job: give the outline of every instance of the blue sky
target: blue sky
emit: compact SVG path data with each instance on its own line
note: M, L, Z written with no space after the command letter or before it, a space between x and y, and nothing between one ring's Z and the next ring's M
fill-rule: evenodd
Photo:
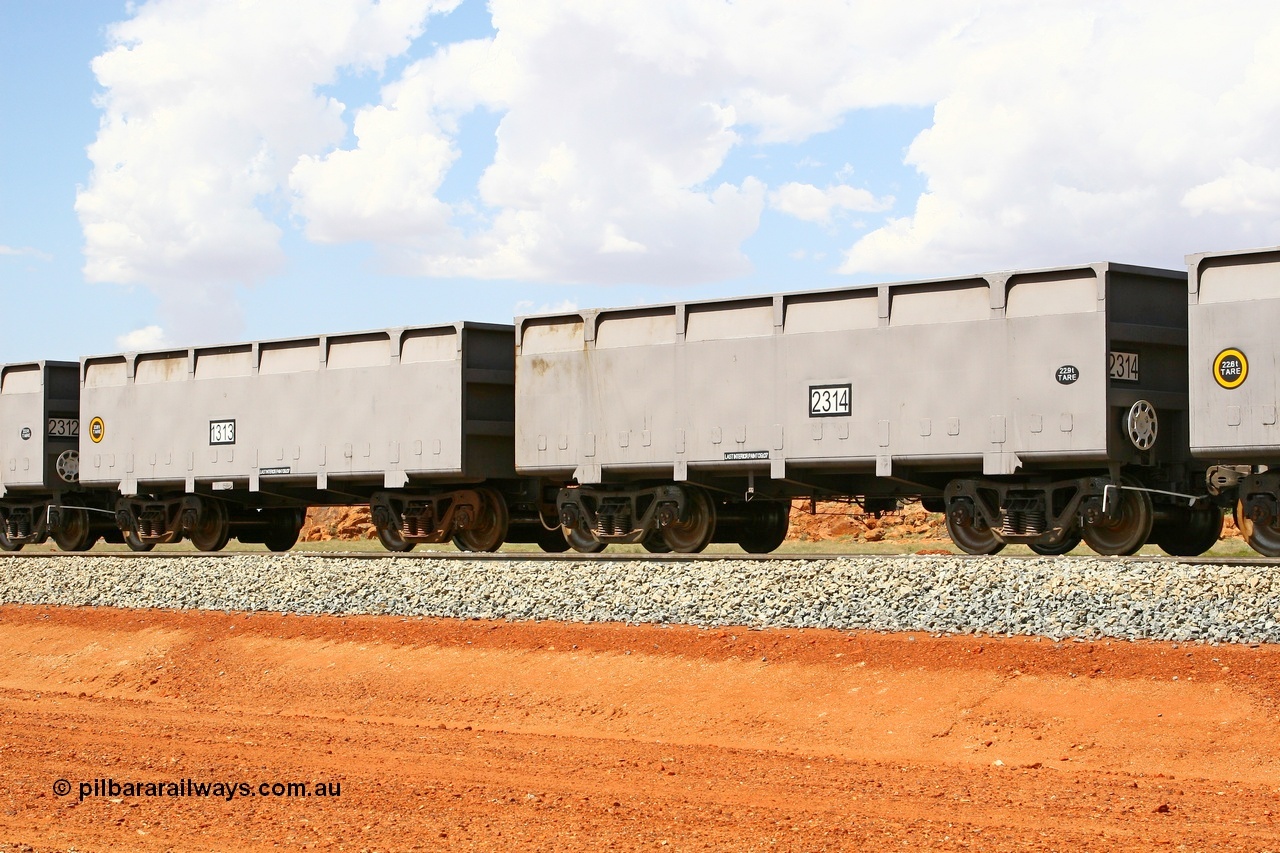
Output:
M470 319L505 322L515 313L696 298L1107 260L1178 268L1188 252L1280 244L1280 10L1265 3L1149 2L851 2L811 0L803 4L564 0L332 0L298 18L293 2L23 2L0 0L0 283L5 299L0 361L77 357L89 353Z

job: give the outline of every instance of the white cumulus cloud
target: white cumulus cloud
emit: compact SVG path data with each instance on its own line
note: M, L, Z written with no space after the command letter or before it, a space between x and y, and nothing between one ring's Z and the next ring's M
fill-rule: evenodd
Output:
M317 93L317 87L332 82L341 68L376 69L408 48L430 10L451 8L458 0L335 0L305 11L287 0L237 3L154 0L136 7L132 18L109 28L110 49L95 59L92 67L102 88L100 131L88 151L94 170L75 201L85 237L85 276L90 281L144 284L159 294L175 337L224 337L237 331L235 299L208 299L209 292L254 282L282 267L281 229L268 213L272 201L301 155L330 149L344 138L343 104ZM180 308L187 293L210 311L195 316Z
M447 13L459 0L333 0L300 16L294 3L150 0L111 31L112 47L93 64L101 85L102 125L89 153L95 167L76 203L85 234L87 278L148 286L159 295L170 335L227 337L237 321L236 290L281 268L281 234L296 227L315 243L370 242L388 270L413 276L595 283L686 283L731 278L751 271L744 244L756 235L766 206L841 236L844 273L938 273L1105 258L1176 263L1188 251L1280 241L1280 98L1280 6L1237 0L1169 0L1157 9L1145 0L919 0L906 15L898 2L831 0L701 3L682 0L489 0L493 37L448 43L422 57L433 13ZM817 135L848 125L859 110L898 106L933 108L932 121L901 156L926 187L913 198L859 160L858 138L849 152L805 149ZM383 80L375 103L345 105L318 92L336 79L404 56L403 65ZM823 182L764 177L742 150L816 168L819 160L846 164ZM480 114L497 132L478 144L463 131ZM823 249L790 245L777 250L811 261Z
M116 346L120 349L127 352L143 351L161 348L170 345L170 341L162 328L156 325L150 325L129 332L116 338Z
M769 193L769 204L773 208L802 220L817 223L831 222L833 211L880 212L892 208L894 200L892 196L878 198L868 190L841 184L822 189L811 184L790 182Z
M1133 0L1118 2L1019 4L997 13L991 4L952 31L951 67L935 68L937 96L933 124L913 141L905 159L925 177L928 186L909 215L897 217L852 243L843 271L964 271L996 265L1028 265L1108 258L1177 265L1187 252L1280 241L1275 139L1280 130L1280 103L1273 88L1280 74L1280 7L1261 3L1210 4L1196 0L1171 0L1159 7Z

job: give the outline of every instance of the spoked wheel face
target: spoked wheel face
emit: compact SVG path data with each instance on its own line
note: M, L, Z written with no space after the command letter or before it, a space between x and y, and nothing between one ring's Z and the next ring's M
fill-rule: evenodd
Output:
M1114 521L1104 518L1095 523L1084 523L1084 540L1096 553L1107 556L1127 556L1136 553L1147 541L1151 533L1153 521L1153 510L1150 496L1145 492L1124 489L1115 493L1111 499L1119 502L1119 508ZM1123 485L1132 485L1132 481L1124 480Z
M297 541L305 518L305 511L301 509L288 509L264 510L265 513L269 513L267 530L263 537L263 543L270 551L277 552L289 551Z
M196 528L191 531L190 540L200 552L213 552L221 550L227 544L230 534L230 526L228 513L224 504L217 500L206 499L202 501Z
M1151 540L1169 555L1190 557L1202 555L1220 540L1223 523L1223 514L1221 508L1205 501L1190 509L1188 516L1153 526Z
M71 483L78 483L79 475L78 450L65 450L55 460L55 471L64 482Z
M1134 447L1140 450L1149 450L1154 444L1158 435L1158 416L1156 410L1152 404L1145 400L1139 400L1131 406L1125 417L1124 426L1126 433Z
M772 502L752 504L755 508L752 514L751 529L738 540L741 548L748 553L769 553L778 548L785 539L789 529L790 511L789 502Z
M662 537L671 550L680 553L698 553L705 549L715 531L716 517L715 507L710 497L703 489L696 487L687 487L686 493L685 519L673 522L662 529Z
M1005 547L1005 543L998 538L990 527L975 519L974 523L966 526L957 523L952 519L952 515L949 511L946 516L946 524L949 536L957 547L966 553L974 555L988 555L997 553Z
M589 530L580 526L571 529L567 527L563 528L563 535L568 546L578 553L598 553L606 549L606 543L598 541Z
M1035 553L1044 556L1057 556L1069 553L1077 547L1082 540L1082 533L1075 531L1067 534L1065 538L1055 545L1030 544L1030 549Z
M509 525L509 515L505 500L497 491L487 488L476 489L482 500L482 505L478 509L477 518L470 528L458 530L454 538L455 545L461 550L476 552L496 552L506 538Z
M64 505L59 514L61 519L58 528L52 531L52 537L60 550L71 552L87 551L98 538L91 533L91 525L88 512L70 505Z
M1237 502L1234 512L1235 523L1248 544L1257 552L1268 557L1280 557L1280 529L1265 522L1255 522L1245 514L1242 502Z
M645 550L650 553L671 553L671 548L666 542L661 531L655 530L647 535L642 541L642 545Z

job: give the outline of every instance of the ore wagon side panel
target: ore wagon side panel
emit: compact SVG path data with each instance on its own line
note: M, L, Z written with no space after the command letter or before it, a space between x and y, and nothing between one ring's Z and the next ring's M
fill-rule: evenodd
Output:
M461 324L447 327L404 329L85 359L82 368L84 417L90 425L82 439L82 469L85 482L119 486L123 493L224 482L255 491L268 488L271 481L327 488L331 479L398 488L414 477L429 481L511 475L511 329ZM464 361L465 335L479 332L475 367ZM468 436L475 434L477 446L467 458Z
M1111 264L852 288L523 319L518 388L520 431L516 467L597 483L644 474L685 480L691 471L750 473L780 479L808 470L911 478L911 470L1006 475L1024 471L1097 467L1110 461L1144 464L1179 457L1173 442L1185 429L1185 317L1178 295L1185 283L1179 273ZM1149 399L1167 427L1157 447L1144 457L1123 432L1125 410L1139 399ZM604 330L626 323L645 331L607 335ZM1113 350L1126 361L1122 370L1113 370Z
M0 495L24 491L74 488L75 484L59 474L57 460L63 452L77 448L76 434L79 427L79 409L76 377L79 369L75 363L50 361L0 366Z
M1105 274L1088 267L1080 269L1012 275L1004 284L1003 329L1005 352L988 366L994 376L1003 376L1008 393L1006 430L1008 447L1019 464L1032 467L1105 461L1107 449L1106 392L1107 382Z
M584 411L599 407L586 350L586 329L593 315L572 314L561 316L518 321L516 373L516 468L522 473L544 472L567 478L577 469L582 449Z
M777 348L774 298L766 298L684 306L685 329L679 369L681 416L674 439L677 476L682 479L689 469L740 468L744 463L768 470L767 460L780 449L776 397L778 391Z
M993 393L1002 394L1002 383L991 383L989 363L995 360L987 347L975 347L973 341L988 325L991 309L986 281L903 285L825 294L798 294L785 299L787 468L837 468L891 475L894 463L929 459L936 464L980 466L987 443L988 400Z
M1191 417L1191 450L1194 455L1215 461L1266 464L1280 459L1280 425L1276 414L1280 393L1280 372L1276 364L1280 348L1276 336L1280 326L1280 247L1250 251L1189 256L1190 347L1189 366Z

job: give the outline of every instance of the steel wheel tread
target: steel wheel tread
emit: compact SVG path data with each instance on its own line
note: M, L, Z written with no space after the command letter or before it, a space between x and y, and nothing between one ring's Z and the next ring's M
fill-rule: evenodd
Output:
M98 536L93 534L88 512L75 506L68 501L64 505L60 512L62 520L57 530L52 531L51 535L60 550L70 552L83 552L92 547Z
M392 552L407 552L413 549L415 543L410 543L406 541L401 533L398 529L377 527L376 526L375 531L378 539L385 549Z
M190 534L189 539L197 550L203 552L216 552L225 547L230 537L230 527L227 509L220 500L202 500L197 524Z
M1214 504L1203 502L1198 506L1191 508L1187 519L1168 524L1153 525L1151 540L1170 556L1194 557L1203 554L1215 545L1221 537L1224 520L1222 510Z
M671 549L662 535L661 530L655 530L646 536L641 543L645 551L651 553L670 553Z
M989 526L979 529L976 525L962 526L953 523L949 511L946 515L946 525L948 533L954 544L966 553L974 555L991 555L999 552L1005 547L1005 543L999 539Z
M1044 556L1058 556L1066 554L1078 547L1083 537L1080 532L1076 531L1069 534L1061 541L1055 545L1047 545L1032 544L1028 547L1036 554Z
M1083 534L1084 541L1098 554L1106 556L1128 556L1137 552L1147 542L1152 530L1154 514L1150 496L1146 492L1122 489L1118 493L1122 511L1117 521L1084 525ZM1124 479L1121 484L1128 486L1136 485L1132 480Z
M770 502L752 504L758 508L754 510L751 529L741 536L738 543L745 552L755 554L769 553L777 549L785 540L789 530L790 514L790 504L785 502Z
M589 554L602 552L606 548L606 544L597 540L591 532L581 527L563 529L563 535L568 545L576 552Z
M715 506L706 491L698 487L688 487L686 491L686 519L673 522L662 529L663 538L672 551L679 553L701 553L710 542L715 530L716 520Z
M476 489L482 500L482 506L478 508L477 516L472 528L458 530L454 537L454 543L460 550L474 552L493 552L498 550L505 540L509 526L509 513L504 498L495 490L488 488Z
M305 511L298 509L277 509L262 511L269 514L267 518L268 526L262 537L262 542L271 552L284 552L290 550L296 543L305 519Z
M1258 553L1268 557L1280 557L1280 529L1267 523L1257 523L1248 518L1243 511L1243 501L1238 501L1233 511L1234 520L1247 544Z

